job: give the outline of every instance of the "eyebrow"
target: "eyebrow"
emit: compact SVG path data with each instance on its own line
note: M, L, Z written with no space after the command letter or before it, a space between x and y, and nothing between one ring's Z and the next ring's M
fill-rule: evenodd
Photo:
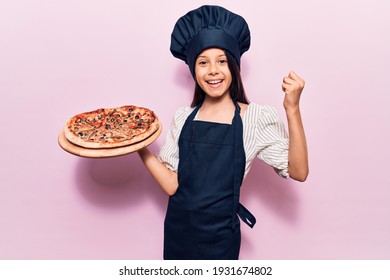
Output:
M200 55L199 54L198 58L208 58L208 56ZM219 55L218 56L218 57L227 56L225 54L221 54Z

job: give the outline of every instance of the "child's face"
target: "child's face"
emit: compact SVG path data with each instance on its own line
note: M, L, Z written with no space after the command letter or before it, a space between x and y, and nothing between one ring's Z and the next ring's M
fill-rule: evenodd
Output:
M195 69L196 81L206 94L206 95L210 97L217 98L229 93L229 88L231 84L232 80L232 76L228 66L227 58L223 50L218 48L211 48L203 51L197 58L195 64Z

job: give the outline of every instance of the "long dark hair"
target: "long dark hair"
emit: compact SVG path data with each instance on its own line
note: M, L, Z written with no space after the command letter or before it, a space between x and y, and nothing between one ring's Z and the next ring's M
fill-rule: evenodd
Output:
M232 82L229 89L230 95L233 101L241 102L242 103L249 104L249 102L244 89L240 72L240 69L235 59L228 51L224 50L225 54L227 58L228 66L232 76ZM196 81L195 86L194 96L190 107L195 107L203 101L205 97L205 93Z

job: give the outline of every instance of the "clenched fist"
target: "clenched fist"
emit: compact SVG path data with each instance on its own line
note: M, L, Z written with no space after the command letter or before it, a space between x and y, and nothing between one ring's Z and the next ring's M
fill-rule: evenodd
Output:
M303 79L299 77L296 73L292 72L290 72L287 77L283 78L282 88L285 93L285 95L283 103L285 110L295 109L299 108L299 102L302 91L305 85L305 83Z

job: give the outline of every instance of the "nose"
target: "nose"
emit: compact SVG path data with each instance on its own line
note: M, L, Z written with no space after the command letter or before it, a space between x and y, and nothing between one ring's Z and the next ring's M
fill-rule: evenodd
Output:
M210 75L215 75L219 73L218 67L216 63L210 63L209 74Z

